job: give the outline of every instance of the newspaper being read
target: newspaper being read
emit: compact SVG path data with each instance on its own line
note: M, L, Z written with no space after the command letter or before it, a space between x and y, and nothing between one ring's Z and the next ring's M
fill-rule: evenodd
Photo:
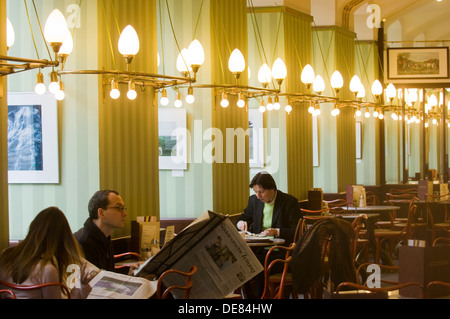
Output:
M92 290L86 299L148 299L156 292L157 282L148 280L144 278L130 276L113 272L102 270L90 282Z
M208 211L188 226L173 239L156 255L145 262L134 274L138 276L144 276L150 273L158 275L168 269L175 269L188 272L192 266L196 265L198 269L192 278L193 284L190 295L190 299L219 299L224 297L247 282L264 269L248 245L227 216ZM177 275L164 277L163 283L167 286L174 285L185 285L185 278ZM174 298L184 298L184 291L173 290Z

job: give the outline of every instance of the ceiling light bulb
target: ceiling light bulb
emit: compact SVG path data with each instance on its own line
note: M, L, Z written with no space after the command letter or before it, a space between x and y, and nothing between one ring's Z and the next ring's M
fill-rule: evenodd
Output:
M60 90L60 86L58 82L57 73L54 71L53 70L50 74L51 83L50 83L49 87L49 91L54 94L55 94Z
M380 96L382 94L383 90L381 83L379 80L375 80L373 84L372 85L371 89L372 93L376 96Z
M320 111L319 105L314 111L312 115L317 117L318 116L321 114L321 109Z
M436 96L433 94L432 94L429 99L429 105L432 107L434 107L438 105L438 102Z
M234 74L235 74L236 78L239 78L240 74L244 71L245 67L245 61L244 57L239 49L235 49L231 54L228 63L228 67L230 71Z
M239 93L238 98L237 105L239 108L243 108L245 105L245 101L242 95L242 93Z
M308 112L311 114L313 114L315 110L315 107L312 105L311 104L308 108Z
M332 75L331 80L331 85L333 89L337 90L337 91L343 87L343 80L342 76L339 71L336 70Z
M355 113L356 118L357 117L359 117L363 114L362 113L359 107L358 108Z
M320 95L325 89L325 83L322 77L323 76L317 75L314 80L313 85L313 90Z
M60 101L64 100L65 96L65 93L63 89L61 89L57 92L56 92L55 96L56 100Z
M303 69L301 75L301 80L303 83L309 87L314 82L315 78L315 74L313 69L311 65L309 64L307 64Z
M365 115L364 114L365 118L370 118L370 114L371 116L369 109L370 108L366 108Z
M190 104L194 103L195 99L195 98L193 94L193 89L190 85L188 88L188 93L186 97L186 101L189 105Z
M162 94L160 101L161 105L166 106L169 104L169 100L167 96L167 90L164 88L163 87Z
M390 82L386 89L386 97L390 100L394 99L397 95L397 92L395 86L391 83Z
M227 99L227 95L224 91L222 94L222 99L220 103L220 105L224 108L225 108L229 106L229 101Z
M66 29L65 36L65 38L60 48L59 53L61 55L68 55L72 52L73 48L73 41L72 36L69 30L70 29Z
M46 88L44 84L44 79L43 75L39 70L39 73L37 75L37 83L35 87L35 93L39 94L40 95L44 94L46 90Z
M7 32L7 47L8 49L12 47L15 41L15 34L13 26L8 18L7 19L7 24L6 28Z
M138 53L140 48L139 39L137 34L135 30L131 25L127 25L121 33L119 38L118 45L119 52L124 56L127 57L134 56Z
M58 52L61 45L64 41L66 37L66 32L68 28L66 20L63 14L58 9L54 9L50 14L47 19L44 28L44 36L46 41L52 44L52 46L55 52Z
M177 94L177 98L174 102L174 106L177 108L181 108L183 103L182 102L181 98L181 94L179 91Z
M179 54L176 62L176 66L178 71L185 76L192 71L191 65L188 60L189 54L187 49L185 48L183 48Z
M137 93L135 89L135 83L131 80L130 80L128 85L128 89L127 96L129 100L135 100L137 96Z
M279 97L277 96L275 96L275 98L273 106L274 110L279 110L281 106L279 102Z
M350 91L354 93L358 93L361 87L361 83L360 78L356 75L354 75L351 80L350 85Z
M264 86L262 87L267 87L269 83L271 80L271 71L267 64L265 62L260 68L258 74L258 81Z
M272 99L269 95L268 99L268 103L266 107L266 108L268 111L272 111L273 109Z
M379 116L378 110L374 110L373 115L372 113L373 117L378 117L378 114Z
M395 121L399 120L398 119L398 116L396 112L394 112L391 114L391 118Z
M190 61L192 65L197 65L201 66L204 63L205 57L204 51L202 46L200 42L196 39L194 39L191 43L188 48L189 56Z
M281 58L277 58L274 63L272 69L272 76L281 86L282 81L286 78L287 74L287 69L285 64Z
M365 97L365 89L363 84L361 82L361 85L359 89L356 97L362 99Z
M110 97L113 99L118 99L120 96L120 92L118 88L118 82L117 82L113 79L111 80L111 84Z
M292 106L289 104L285 106L285 111L289 114L292 110Z
M331 111L331 115L334 117L338 116L340 113L340 112L339 108L336 107Z

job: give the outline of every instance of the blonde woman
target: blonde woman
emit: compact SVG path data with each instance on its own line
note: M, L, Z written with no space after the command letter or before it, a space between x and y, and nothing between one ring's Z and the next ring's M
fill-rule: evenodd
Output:
M88 283L89 279L86 270L86 262L83 258L78 244L73 235L64 213L58 207L49 207L40 212L31 223L26 238L16 246L5 249L0 255L0 280L19 285L34 285L52 282L59 282L66 285L68 277L73 273L67 271L69 265L78 265L81 275L79 288L72 288L70 298L86 298L91 289ZM49 286L44 288L32 290L14 290L18 298L35 299L58 299L66 297L59 286Z

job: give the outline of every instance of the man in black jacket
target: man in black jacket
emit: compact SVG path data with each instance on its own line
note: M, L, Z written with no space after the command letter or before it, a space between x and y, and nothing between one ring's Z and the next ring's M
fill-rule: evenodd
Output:
M254 176L249 186L254 190L255 194L249 197L248 204L240 218L237 224L237 228L242 231L250 231L257 234L261 234L265 236L270 236L279 237L285 239L285 244L289 245L293 240L297 224L300 217L300 213L298 201L295 197L278 190L275 182L272 176L266 172L260 172Z
M124 202L120 195L115 190L100 190L95 193L90 200L88 205L89 217L85 222L83 227L74 234L75 237L83 248L85 258L90 262L99 268L110 271L114 271L114 254L111 237L115 229L124 228L127 214L127 210ZM138 266L136 265L130 268L129 275Z
M265 236L270 236L279 237L285 239L285 245L289 245L293 240L296 228L301 215L299 207L298 200L293 196L278 190L275 182L272 176L266 172L260 172L254 176L249 186L256 194L249 196L248 204L236 225L240 231L248 231ZM264 288L264 274L260 273L250 285L253 289L244 286L248 298L260 298ZM263 266L267 251L264 247L254 247L253 252ZM285 259L283 253L279 252L279 254L275 253L273 257ZM282 269L274 269L273 272L278 272Z

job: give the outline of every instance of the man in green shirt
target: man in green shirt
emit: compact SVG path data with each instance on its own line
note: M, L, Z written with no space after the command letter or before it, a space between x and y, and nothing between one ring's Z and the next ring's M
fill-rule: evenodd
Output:
M265 236L270 236L279 237L285 239L285 245L292 243L297 225L301 215L297 199L293 196L278 190L275 182L272 176L266 172L260 172L254 176L249 186L256 193L249 197L248 204L236 225L240 231L248 231ZM254 291L246 291L248 298L259 298L263 292L264 286L264 274L262 273L257 276L253 282ZM263 266L267 250L262 247L253 247L253 251ZM274 258L284 258L284 256L277 256L275 254ZM249 296L251 292L255 296Z

